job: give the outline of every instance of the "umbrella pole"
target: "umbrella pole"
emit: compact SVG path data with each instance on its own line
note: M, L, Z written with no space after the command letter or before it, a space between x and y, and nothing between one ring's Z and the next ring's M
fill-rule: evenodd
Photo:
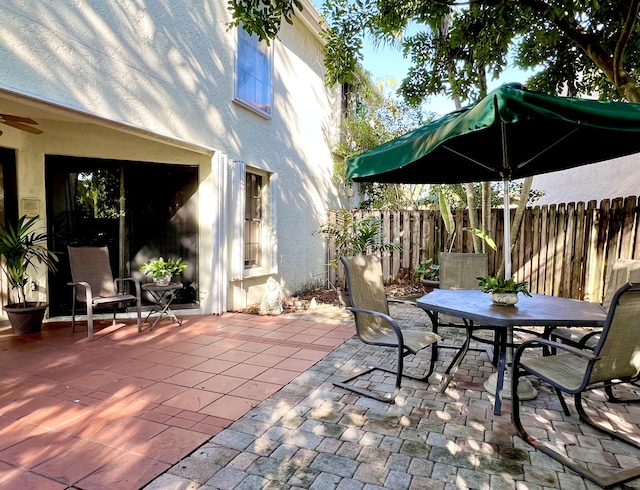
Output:
M503 193L504 211L503 209L504 221L504 260L505 264L504 271L504 278L508 279L512 276L511 263L511 258L510 237L511 233L510 228L510 208L509 185L509 178L503 178Z
M498 390L499 380L498 373L492 373L484 384L484 388L490 393L496 395L496 401L494 410L494 414L501 414L501 399L511 399L511 388L513 349L514 343L513 328L508 326L506 336L506 364L504 368L504 377L502 381L502 386ZM510 214L509 177L503 177L503 202L504 208L503 212L504 230L504 278L509 279L512 275L511 251L510 238L511 233ZM518 395L521 400L529 400L537 397L537 392L531 383L528 378L522 377L518 387ZM503 159L504 169L508 168L506 145L503 125Z

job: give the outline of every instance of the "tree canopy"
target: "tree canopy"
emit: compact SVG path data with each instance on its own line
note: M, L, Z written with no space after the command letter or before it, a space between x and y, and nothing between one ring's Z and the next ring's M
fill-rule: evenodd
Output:
M637 72L640 59L640 34L637 20L640 7L640 0L468 0L325 0L321 9L327 25L322 34L326 42L327 83L351 83L361 60L363 40L368 37L375 42L396 44L413 63L400 89L406 100L417 104L432 94L446 94L468 100L476 99L485 85L485 75L496 78L512 63L519 67L539 70L527 81L528 87L552 94L568 91L573 96L597 94L602 98L640 102ZM234 18L233 24L242 23L245 29L268 41L276 37L283 20L290 23L302 4L297 0L229 0L229 8Z

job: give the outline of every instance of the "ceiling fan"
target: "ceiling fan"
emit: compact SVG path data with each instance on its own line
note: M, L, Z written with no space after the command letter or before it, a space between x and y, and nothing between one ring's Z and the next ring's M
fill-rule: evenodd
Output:
M29 125L37 125L38 123L32 119L25 117L18 116L0 113L0 123L34 134L40 134L44 131Z

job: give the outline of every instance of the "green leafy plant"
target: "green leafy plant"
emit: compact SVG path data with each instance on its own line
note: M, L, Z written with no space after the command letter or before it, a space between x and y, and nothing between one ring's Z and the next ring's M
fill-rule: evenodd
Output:
M430 281L439 281L439 272L440 266L433 263L433 258L429 259L425 259L421 261L419 266L414 270L414 275L418 280L419 282Z
M522 293L527 296L531 296L526 282L515 282L512 278L506 279L490 276L485 277L479 277L475 278L479 281L479 285L484 293Z
M336 212L336 220L323 223L312 235L317 235L321 234L334 240L337 253L336 258L330 261L329 266L337 267L340 256L352 256L369 253L377 253L401 249L399 244L384 242L379 218L371 216L357 220L349 210L341 210Z
M40 216L33 217L27 220L27 216L22 216L15 223L7 222L4 226L0 226L0 254L4 259L3 268L10 286L17 294L17 303L27 307L27 294L31 281L28 271L29 267L36 267L36 264L41 264L46 266L49 271L56 272L58 258L55 253L47 249L46 244L47 236L45 232L32 231Z
M492 237L485 232L477 228L465 228L464 230L472 233L478 237L486 243L489 247L495 251L497 251L497 246L494 241Z
M158 258L160 259L150 260L142 264L141 263L139 270L143 273L151 276L155 278L161 278L167 276L174 276L179 274L186 270L188 263L181 258L170 258L165 261L163 257Z

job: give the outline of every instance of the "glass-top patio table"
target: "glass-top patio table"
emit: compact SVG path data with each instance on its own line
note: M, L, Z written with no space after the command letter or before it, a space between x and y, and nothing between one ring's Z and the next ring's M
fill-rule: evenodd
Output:
M600 304L578 300L544 295L534 294L530 297L519 295L519 302L514 306L497 306L491 302L488 294L478 290L446 290L436 289L417 300L417 305L427 312L433 324L434 333L438 331L438 314L444 314L465 320L466 339L445 372L440 391L445 389L467 351L473 336L473 331L483 326L502 327L496 329L496 347L499 351L494 412L498 416L501 412L501 393L506 377L511 378L506 368L510 365L513 346L513 327L545 327L543 335L548 335L551 329L558 326L573 327L603 327L606 317L606 312Z

